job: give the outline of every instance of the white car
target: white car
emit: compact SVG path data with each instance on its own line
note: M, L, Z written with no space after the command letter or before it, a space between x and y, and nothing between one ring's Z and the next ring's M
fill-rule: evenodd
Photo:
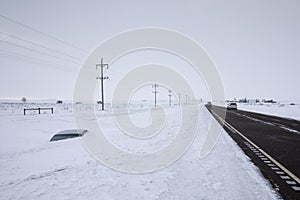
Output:
M237 110L237 103L236 103L231 102L227 104L227 110Z

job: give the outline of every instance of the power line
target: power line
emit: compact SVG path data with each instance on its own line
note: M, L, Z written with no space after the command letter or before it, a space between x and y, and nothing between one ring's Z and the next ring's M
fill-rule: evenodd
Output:
M41 51L36 50L20 45L10 42L2 40L0 40L0 42L15 46L31 51L39 53L43 55L44 55L58 59L62 60L76 64L81 65L81 63L76 62L66 59L59 57L49 54L45 53Z
M52 49L48 47L35 43L28 40L23 39L19 37L5 33L0 31L0 34L7 36L11 38L12 38L28 43L32 45L34 45L48 50L56 53L62 54L71 58L77 59L80 60L82 60L78 58L65 53L57 50Z
M58 69L58 70L71 72L72 71L71 69L65 70L64 69L66 69L64 65L62 65L48 61L41 59L39 59L25 55L16 53L14 52L3 50L0 49L0 53L6 53L1 55L3 56L16 57L18 59L20 59L24 61L24 59L26 59L25 62L27 62L36 65L41 62L41 63L51 65L49 66L54 66L50 68ZM58 67L53 67L56 66L60 66L64 67L65 68L63 69ZM39 64L38 66L40 66Z
M45 33L29 26L17 21L6 16L0 14L0 18L1 16L2 18L7 20L13 23L17 24L26 28L30 30L38 33L52 39L64 44L80 51L86 53L87 53L89 52L85 50L78 47L74 45L64 41L60 39Z

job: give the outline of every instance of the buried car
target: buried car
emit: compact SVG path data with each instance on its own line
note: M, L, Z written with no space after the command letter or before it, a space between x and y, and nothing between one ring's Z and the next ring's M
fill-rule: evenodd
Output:
M53 137L49 140L51 141L55 141L67 139L71 138L80 137L84 135L88 130L84 129L71 129L67 130L64 130L59 132L52 136Z

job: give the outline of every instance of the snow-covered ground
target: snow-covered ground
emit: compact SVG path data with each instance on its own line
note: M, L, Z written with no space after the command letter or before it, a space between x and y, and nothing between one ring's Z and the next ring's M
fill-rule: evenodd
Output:
M278 116L286 118L297 119L295 120L300 120L300 103L293 103L296 105L289 105L292 103L286 102L281 102L283 103L269 104L252 104L242 103L238 103L238 109L248 111L265 114L269 115Z
M32 113L23 117L22 104L9 104L1 103L0 108L0 125L1 129L0 138L0 199L277 199L278 195L256 167L229 136L223 131L216 145L208 156L200 160L200 149L209 125L213 118L204 106L200 104L200 122L196 139L186 153L178 160L171 165L161 170L149 173L137 174L126 173L114 170L99 163L86 151L80 139L77 138L54 142L49 142L50 137L58 131L75 127L71 104L53 105L56 109L54 114L45 113L40 115ZM97 118L105 124L110 131L106 136L119 147L131 151L140 151L144 144L139 146L130 142L125 136L116 137L121 132L109 127L113 126L111 111L97 111ZM130 118L143 125L149 122L149 112L141 106L137 104ZM151 141L155 147L169 142L173 138L171 128L167 128L165 136ZM175 108L169 108L172 112L167 112L167 123L175 124L179 110Z

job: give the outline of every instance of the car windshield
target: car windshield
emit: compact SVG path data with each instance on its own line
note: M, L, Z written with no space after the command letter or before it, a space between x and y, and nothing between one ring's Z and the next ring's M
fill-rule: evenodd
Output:
M51 141L55 141L67 139L72 138L79 137L83 135L83 134L87 132L87 130L81 129L72 129L68 130L64 130L57 133L49 140Z

